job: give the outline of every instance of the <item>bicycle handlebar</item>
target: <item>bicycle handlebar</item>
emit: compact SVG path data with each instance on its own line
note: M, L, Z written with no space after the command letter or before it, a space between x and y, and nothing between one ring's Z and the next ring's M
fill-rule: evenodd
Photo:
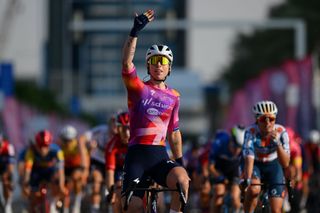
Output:
M176 184L177 189L161 188L150 187L148 188L140 188L136 186L138 186L138 182L132 182L128 188L123 194L122 196L126 196L125 202L124 205L124 210L127 211L128 209L129 204L135 190L136 191L141 191L150 192L156 194L160 192L167 191L177 191L179 194L179 199L181 203L181 211L184 212L184 209L187 203L187 199L183 191L182 190L181 184L179 183Z

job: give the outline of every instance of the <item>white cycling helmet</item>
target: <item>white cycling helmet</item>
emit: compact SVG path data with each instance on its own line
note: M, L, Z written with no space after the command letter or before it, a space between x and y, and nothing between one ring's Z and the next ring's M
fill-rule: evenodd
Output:
M154 56L155 55L161 55L167 57L170 61L172 64L173 60L173 54L171 50L168 46L164 45L160 45L154 44L147 50L146 57L146 61L148 61L150 57Z
M76 138L77 136L77 132L76 128L71 125L67 125L63 127L60 132L60 137L64 140L72 140Z
M258 117L262 115L268 114L272 114L276 116L278 112L278 111L277 107L275 103L271 101L259 101L253 106L252 110L256 117Z
M243 147L242 146L244 142L245 129L244 127L240 125L238 125L234 126L231 130L231 134L233 142L239 147Z
M309 139L310 143L315 144L320 144L320 134L318 130L311 130L309 133Z

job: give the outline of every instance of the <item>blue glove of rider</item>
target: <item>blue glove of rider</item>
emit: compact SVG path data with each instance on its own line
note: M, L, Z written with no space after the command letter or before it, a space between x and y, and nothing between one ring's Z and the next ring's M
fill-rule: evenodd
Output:
M136 16L134 20L134 24L130 32L130 36L133 37L137 37L139 32L144 28L149 21L148 17L144 14L139 14L141 15Z

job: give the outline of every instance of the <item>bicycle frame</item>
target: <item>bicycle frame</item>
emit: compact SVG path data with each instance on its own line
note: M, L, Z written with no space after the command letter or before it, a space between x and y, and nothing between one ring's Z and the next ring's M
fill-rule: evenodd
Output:
M36 191L35 194L35 201L31 207L32 211L30 212L41 213L49 213L50 209L49 204L47 197L48 189L46 184L40 184L39 191Z

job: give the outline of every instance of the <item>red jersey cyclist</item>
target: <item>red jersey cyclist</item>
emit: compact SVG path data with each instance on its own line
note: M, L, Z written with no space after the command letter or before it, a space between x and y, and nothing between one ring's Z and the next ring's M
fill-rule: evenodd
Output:
M1 133L0 136L0 173L2 185L2 189L4 200L4 207L5 212L12 212L12 208L11 203L12 203L13 183L13 178L15 163L15 151L13 145L9 143L9 142Z
M268 194L271 210L273 212L280 213L282 209L285 192L285 179L283 169L284 168L288 167L290 159L289 137L285 128L281 125L275 123L278 110L275 104L271 101L259 101L253 107L253 112L255 116L256 122L247 128L245 133L243 149L244 167L243 173L244 181L241 185L243 190L245 191L244 206L244 211L247 213L253 213L257 204L258 197L261 190L261 186L250 184L268 184Z
M106 171L106 187L110 194L107 196L108 200L112 205L114 213L122 213L121 200L121 192L120 190L122 185L123 169L124 162L128 147L128 143L130 135L129 128L130 121L128 112L122 112L117 115L116 120L117 129L117 134L114 135L107 144L105 153Z
M124 193L133 181L139 182L139 186L144 187L148 187L147 183L141 181L144 176L149 176L159 184L175 190L177 182L180 184L185 195L187 195L190 180L186 171L182 165L182 137L179 128L179 118L178 114L180 102L180 94L175 90L169 87L165 82L171 71L173 60L173 54L169 47L165 45L153 45L147 50L146 57L146 63L148 72L150 79L144 82L138 77L136 69L133 62L137 40L138 32L145 28L146 24L154 19L154 10L149 10L144 13L135 17L133 27L128 38L125 43L123 51L122 68L122 77L128 93L128 105L130 117L130 137L128 151L125 161L123 187L122 192ZM129 205L128 212L143 212L143 192L135 191ZM180 205L179 195L176 191L172 197L170 209L170 213L180 212ZM176 161L170 160L166 150L166 139L168 139L173 156Z

